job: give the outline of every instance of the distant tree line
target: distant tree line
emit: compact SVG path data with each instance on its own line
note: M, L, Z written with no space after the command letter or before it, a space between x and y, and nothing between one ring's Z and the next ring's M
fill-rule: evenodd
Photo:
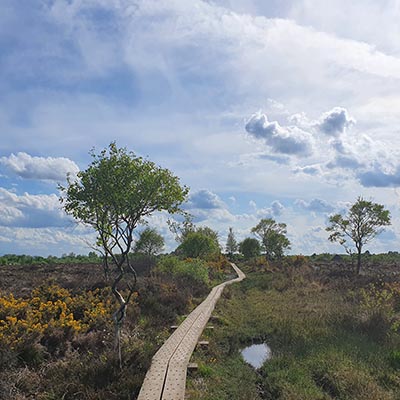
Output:
M87 255L76 254L72 252L71 253L63 255L59 257L50 255L48 257L36 256L25 255L7 254L0 256L0 265L31 265L52 264L81 263L101 263L102 258L94 252L89 252Z
M229 257L233 258L234 253L238 252L246 259L259 256L263 253L268 261L277 260L281 259L289 248L291 244L287 236L286 224L277 222L271 218L260 219L260 222L250 230L258 239L250 237L245 238L242 242L237 243L232 226L229 230L226 246L226 251Z

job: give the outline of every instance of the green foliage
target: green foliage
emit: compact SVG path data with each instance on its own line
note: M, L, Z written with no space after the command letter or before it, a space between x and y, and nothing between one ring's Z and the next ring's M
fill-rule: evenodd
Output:
M329 224L326 230L330 233L329 240L333 242L337 242L343 246L350 255L354 252L351 247L354 243L357 255L357 273L359 273L361 268L361 257L363 246L370 242L374 238L383 231L382 227L390 225L390 215L389 211L385 209L383 205L364 200L362 197L359 197L349 210L346 216L339 214L332 215L329 220ZM348 243L349 239L350 245Z
M206 262L200 259L190 259L182 260L177 257L173 256L166 256L161 259L157 265L156 270L158 272L168 274L179 280L187 281L193 284L200 284L209 285L209 273Z
M44 351L53 355L63 355L67 349L66 342L79 333L91 330L101 330L105 328L111 316L111 306L108 291L94 290L74 295L69 291L56 285L43 285L33 290L31 295L28 299L15 297L11 294L0 296L0 349L7 347L14 351L19 359L30 365L39 364L44 358Z
M101 258L94 252L89 252L89 255L77 255L73 253L64 254L60 257L52 256L48 256L47 258L39 256L20 255L10 254L6 254L0 257L0 265L34 265L57 264L61 264L72 263L76 264L87 263L101 263Z
M203 258L220 251L218 243L215 238L214 234L210 234L204 229L208 229L213 232L210 228L201 228L197 231L188 233L179 247L178 246L177 252L188 258L196 258L198 257Z
M400 335L389 326L377 328L391 337L387 340L378 340L366 330L361 322L376 312L391 316L394 311L398 285L393 283L391 289L386 286L373 288L368 286L364 289L366 293L365 302L361 290L356 297L349 296L346 289L328 286L324 277L322 282L314 280L316 276L307 271L301 276L287 277L284 271L272 273L250 271L246 268L247 278L237 286L229 287L230 296L226 295L218 304L216 312L220 318L220 324L216 324L212 341L217 344L209 348L207 354L198 354L194 360L200 364L199 359L212 366L213 373L198 380L189 378L188 386L192 391L191 398L207 400L216 399L224 400L233 399L318 400L340 399L365 400L396 400L400 392L399 365L399 355ZM239 350L254 340L264 341L272 348L272 356L259 371L253 371L240 360ZM294 264L303 264L303 258L293 258L289 261ZM282 290L276 288L282 286L286 287Z
M112 291L115 298L118 302L118 308L113 316L115 324L118 343L118 351L120 355L121 336L120 332L126 316L127 305L132 297L137 281L136 271L130 263L129 254L133 241L133 233L139 223L145 218L157 211L166 211L172 214L181 211L180 206L186 199L188 192L188 188L180 186L179 178L175 176L167 169L163 169L152 162L137 156L125 148L118 148L114 141L97 155L92 151L92 162L86 170L78 172L78 179L73 181L68 177L68 187L59 186L63 195L61 199L65 211L79 221L93 227L97 234L97 245L102 249L104 256L105 272L109 274L109 260L117 271L112 286ZM122 280L129 289L128 294L123 295L121 290ZM122 369L122 358L120 362Z
M175 236L175 240L180 243L182 243L188 233L195 232L196 228L193 222L193 218L190 214L185 212L183 215L184 215L184 220L180 223L176 221L173 221L169 220L168 223L170 229Z
M245 238L239 245L239 249L240 253L242 253L245 259L249 259L250 258L259 256L261 251L261 248L258 240L254 238Z
M199 233L210 238L214 241L218 248L219 248L219 246L218 233L209 227L207 226L204 226L200 227L195 227L195 232Z
M218 233L209 227L205 226L201 227L196 226L193 222L193 218L189 213L184 213L185 218L183 222L179 223L175 221L169 221L169 226L171 231L175 234L175 238L179 243L183 243L187 239L188 235L194 233L198 233L208 237L212 239L216 244L219 249Z
M93 160L87 169L79 172L77 181L68 180L68 187L60 187L63 194L62 200L65 211L78 220L93 227L98 235L98 244L106 254L113 258L115 250L126 256L132 245L132 235L135 228L142 219L156 211L164 210L170 213L175 213L180 211L179 205L186 200L188 189L180 186L178 177L174 176L168 169L163 169L152 162L137 156L125 148L117 148L116 143L111 143L108 148L102 150L98 156L92 151L91 153Z
M226 251L231 258L232 258L234 253L238 250L239 246L236 240L232 226L231 228L230 226L226 244Z
M390 363L394 369L399 370L400 370L400 350L394 350L390 353L389 357Z
M135 244L134 252L146 254L148 256L152 256L157 254L161 252L164 246L164 238L153 228L148 227L141 232L139 238Z
M269 260L279 259L283 257L285 250L290 248L290 242L286 236L286 224L282 223L278 223L274 220L270 218L262 219L253 229L252 227L252 232L260 238L262 245L264 252L265 250L266 258Z

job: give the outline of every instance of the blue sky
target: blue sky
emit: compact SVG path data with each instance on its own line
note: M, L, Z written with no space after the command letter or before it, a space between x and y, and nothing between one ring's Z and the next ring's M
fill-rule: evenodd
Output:
M366 0L298 0L294 1L228 0L26 0L22 1L2 0L0 7L0 253L60 254L72 251L87 253L94 233L64 215L58 202L57 183L62 183L67 172L75 173L90 163L88 152L92 147L100 150L113 141L172 170L192 190L188 207L197 222L217 230L224 245L229 227L233 227L238 239L246 237L261 218L270 217L287 224L293 253L308 253L339 250L327 241L325 227L329 214L343 210L360 195L386 205L392 213L393 225L370 246L371 251L398 250L399 223L400 147L400 1ZM149 222L166 236L169 250L175 246L164 215L157 215Z

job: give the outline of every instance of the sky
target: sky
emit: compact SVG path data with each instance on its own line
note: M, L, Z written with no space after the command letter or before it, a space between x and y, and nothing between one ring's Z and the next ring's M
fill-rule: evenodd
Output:
M94 239L93 232L65 215L60 206L58 184L65 184L66 173L74 174L90 164L89 150L101 151L112 141L171 170L191 191L185 210L191 212L197 225L207 225L219 232L221 245L225 244L229 227L233 227L237 240L243 240L262 217L286 223L294 255L341 251L339 246L330 243L325 229L331 213L344 212L359 196L385 205L392 214L392 225L368 246L371 252L399 251L400 220L400 0L214 0L1 0L0 11L0 254L60 255L71 252L87 254ZM168 229L165 214L153 216L148 223L165 236L169 251L177 245Z

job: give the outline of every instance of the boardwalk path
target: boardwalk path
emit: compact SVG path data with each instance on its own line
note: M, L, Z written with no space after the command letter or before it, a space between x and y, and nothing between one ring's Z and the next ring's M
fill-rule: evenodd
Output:
M228 281L214 287L206 299L192 312L166 341L153 358L151 366L147 373L137 400L183 400L185 395L187 366L198 341L225 286L244 279L245 275L235 264L231 264L238 276L239 277Z

